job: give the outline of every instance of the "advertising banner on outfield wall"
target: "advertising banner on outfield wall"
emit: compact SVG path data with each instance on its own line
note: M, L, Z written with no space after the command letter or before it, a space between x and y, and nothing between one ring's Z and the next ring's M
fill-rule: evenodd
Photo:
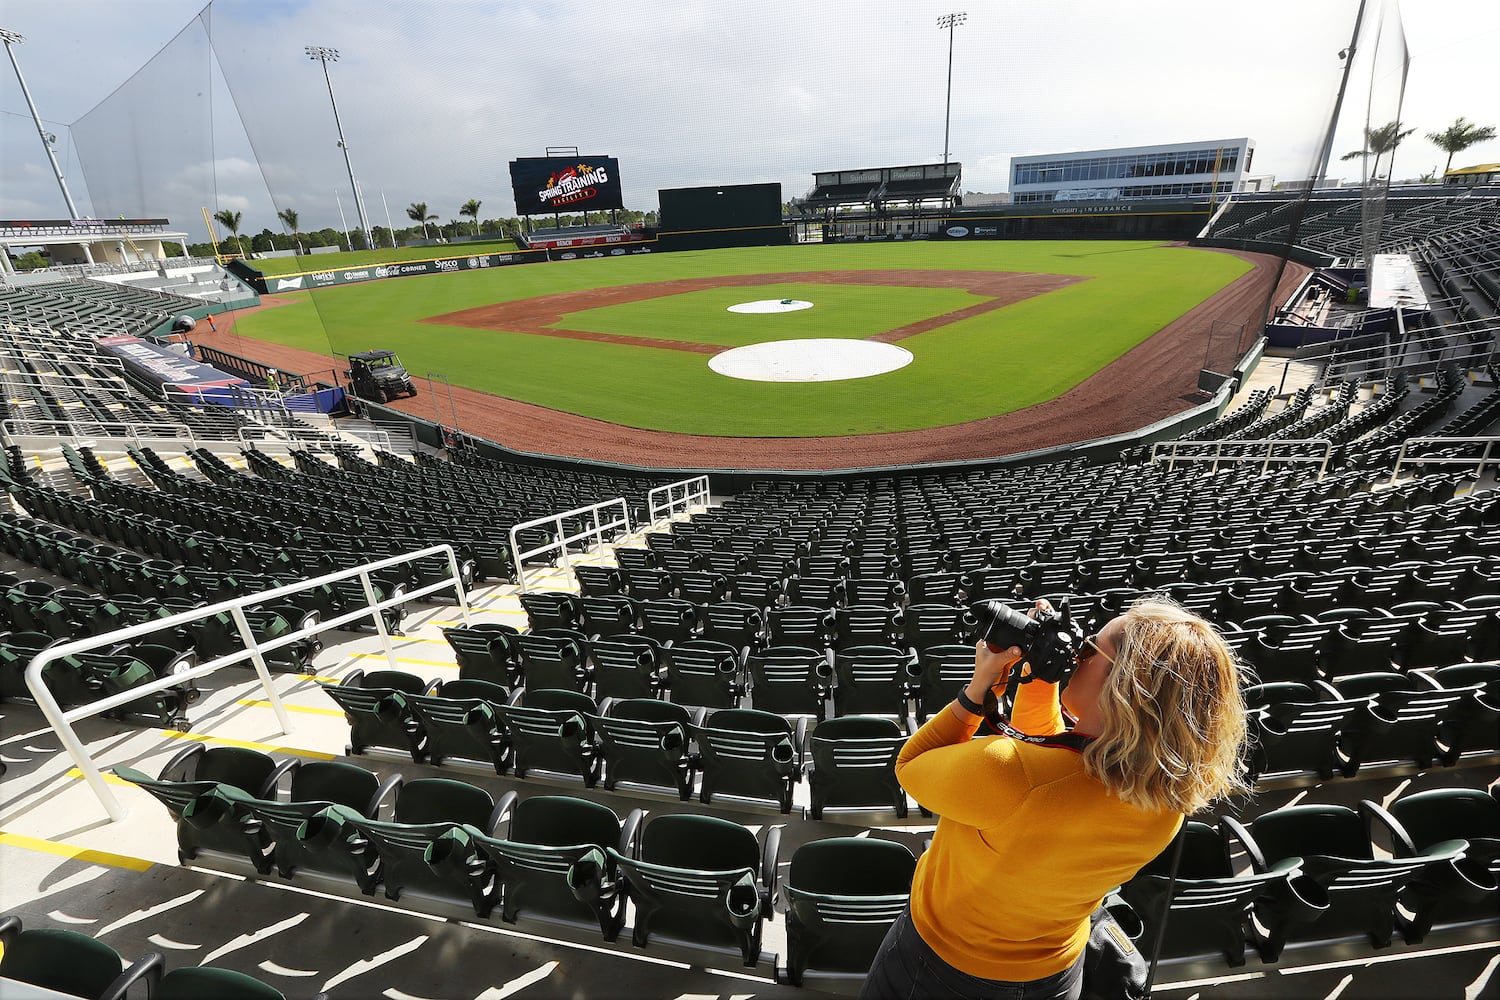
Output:
M264 277L265 293L271 294L337 286L381 279L453 272L544 261L548 257L541 251L521 251L513 253L493 254L423 261L412 261L312 272L293 275Z
M528 157L511 161L509 165L517 214L525 216L543 214L585 212L624 208L617 159L606 156L571 156L567 157Z

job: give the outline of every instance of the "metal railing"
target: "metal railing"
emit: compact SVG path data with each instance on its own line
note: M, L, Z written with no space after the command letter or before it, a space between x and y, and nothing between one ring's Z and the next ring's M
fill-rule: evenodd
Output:
M631 532L628 508L624 499L619 497L514 525L509 532L510 546L518 584L523 594L529 591L522 560L556 551L560 554L562 567L570 566L568 546L574 542L595 538L594 544L602 544L606 532L615 531ZM525 552L520 549L519 535L522 530L550 524L555 528L553 539ZM593 523L572 535L566 534L565 519L576 517L590 514ZM600 520L604 510L619 507L618 519L606 521Z
M647 496L650 525L655 526L681 512L686 512L695 506L707 507L711 498L708 476L700 476L650 489Z
M1396 481L1404 463L1427 465L1464 465L1475 466L1475 477L1482 477L1486 466L1493 464L1500 470L1500 455L1496 452L1500 443L1500 437L1451 437L1433 436L1408 438L1403 442L1391 475L1391 484ZM1410 454L1412 446L1436 446L1483 445L1479 455L1456 456L1452 455L1422 456Z
M65 437L78 441L104 438L130 441L141 447L147 442L180 441L190 448L194 443L193 433L186 424L171 422L114 422L87 420L76 421L47 419L11 418L0 422L0 434L14 442L26 437Z
M1261 462L1263 474L1273 462L1318 464L1320 480L1325 474L1334 449L1333 442L1327 439L1310 439L1198 440L1157 442L1153 445L1151 461L1167 461L1170 472L1174 470L1177 462L1213 462L1210 472L1216 472L1220 463L1231 464L1249 462ZM1285 450L1287 454L1277 455L1278 450Z
M464 624L469 625L469 607L454 549L446 543L311 579L47 648L34 657L25 670L25 680L31 695L113 822L126 815L72 725L79 720L95 716L249 659L285 734L291 732L291 721L274 687L263 654L367 617L372 617L391 668L396 668L396 655L382 612L387 608L440 591L454 590ZM80 653L196 622L222 612L232 615L244 648L182 672L175 673L63 712L41 675L48 663ZM261 643L256 639L244 608L351 578L359 578L365 595L366 605ZM436 582L382 599L377 598L370 573L441 554L447 557L451 575Z

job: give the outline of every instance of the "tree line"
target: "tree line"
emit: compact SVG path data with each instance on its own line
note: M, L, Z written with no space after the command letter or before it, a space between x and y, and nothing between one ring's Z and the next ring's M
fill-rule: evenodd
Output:
M300 229L300 213L292 207L276 211L281 231L265 228L253 236L245 231L242 212L224 209L214 213L212 218L222 228L224 236L219 245L219 252L235 252L242 256L291 249L302 255L317 247L338 246L348 249L365 249L363 235L356 229L345 232L329 227L314 231ZM414 225L393 230L387 226L371 225L371 236L377 247L386 247L415 240L452 239L459 237L514 239L523 229L523 221L518 217L479 219L482 201L470 198L457 211L467 222L454 217L442 223L425 202L413 202L405 212ZM656 213L622 209L614 212L615 220L624 225L655 224ZM215 252L211 243L189 244L189 252L195 256L210 256ZM584 215L561 215L560 222L563 226L584 225ZM549 215L543 225L556 225L556 221ZM599 221L596 214L591 221Z
M1403 141L1418 130L1414 127L1405 129L1398 119L1377 127L1364 129L1364 147L1348 152L1340 158L1344 161L1374 157L1370 172L1371 177L1394 177L1392 166L1396 150ZM1453 156L1477 144L1494 139L1498 133L1494 125L1481 126L1460 116L1447 128L1441 131L1426 133L1425 138L1447 154L1442 173L1430 172L1420 177L1423 182L1440 183L1451 167ZM1385 174L1380 174L1381 157L1387 157Z

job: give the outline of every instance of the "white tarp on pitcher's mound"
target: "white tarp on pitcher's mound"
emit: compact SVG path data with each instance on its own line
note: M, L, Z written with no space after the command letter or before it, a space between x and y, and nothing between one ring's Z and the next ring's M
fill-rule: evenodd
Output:
M732 349L714 356L708 366L715 372L735 379L770 382L815 382L845 380L875 376L905 367L914 359L910 351L892 344L859 340L825 339L808 339L759 343Z
M727 307L727 311L734 313L760 314L773 313L780 313L803 310L814 307L811 301L789 299L779 300L760 300L736 304Z

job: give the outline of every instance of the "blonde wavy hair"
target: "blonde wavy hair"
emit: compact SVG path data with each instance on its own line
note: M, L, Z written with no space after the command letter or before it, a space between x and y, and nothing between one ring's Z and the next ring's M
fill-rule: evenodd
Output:
M1248 789L1242 751L1247 735L1246 713L1241 693L1241 664L1212 625L1167 598L1156 596L1137 600L1124 612L1122 637L1099 696L1100 734L1083 754L1084 768L1123 800L1143 809L1192 814L1213 800Z

